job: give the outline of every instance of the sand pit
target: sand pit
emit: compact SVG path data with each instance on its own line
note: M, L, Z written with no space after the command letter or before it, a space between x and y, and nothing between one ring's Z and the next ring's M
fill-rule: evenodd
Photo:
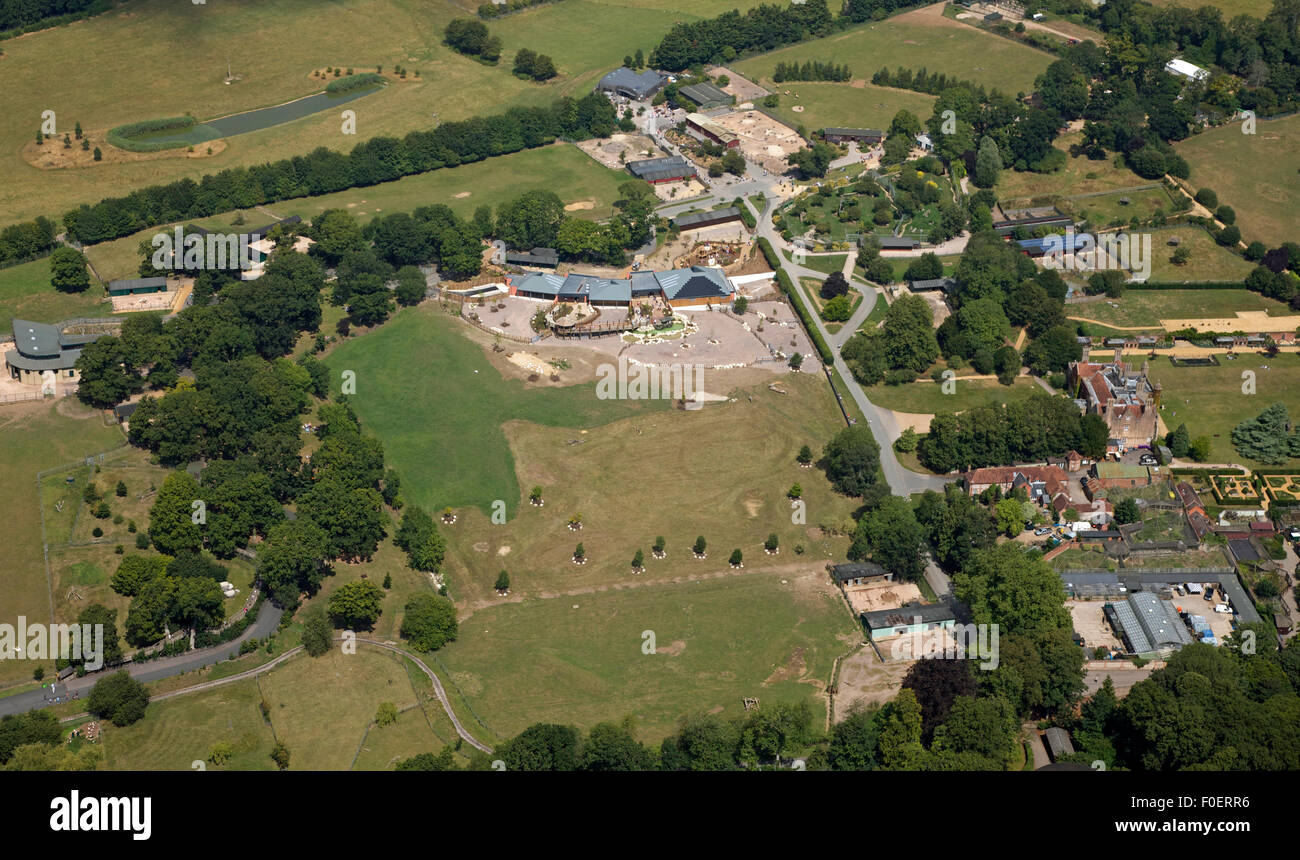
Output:
M590 210L595 208L595 202L591 200L585 200L568 204L564 207L565 211L573 211Z
M460 199L465 198L471 196L472 192L468 191L464 191L453 195L453 199Z
M509 361L533 373L543 374L547 374L553 371L553 368L536 356L527 353L519 352L515 352L508 356Z

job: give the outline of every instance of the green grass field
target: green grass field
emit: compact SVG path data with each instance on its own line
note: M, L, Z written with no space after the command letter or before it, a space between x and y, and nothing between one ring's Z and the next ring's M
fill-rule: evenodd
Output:
M427 678L417 670L412 674L407 660L363 645L352 655L336 649L317 659L302 654L261 676L151 704L143 720L127 728L106 727L103 742L108 770L191 770L194 760L206 761L214 745L223 741L232 744L236 755L224 766L206 763L207 770L267 770L276 768L269 755L277 738L291 749L291 770L391 770L397 760L423 752L435 752L455 737L452 727L431 692ZM378 705L387 700L400 710L397 722L381 728L372 723ZM259 701L269 705L269 722L260 714Z
M281 218L296 214L309 221L328 208L345 208L363 224L379 214L410 211L423 205L444 204L466 219L481 205L494 208L530 190L554 190L566 204L591 200L593 208L579 212L583 217L600 218L610 215L620 184L631 179L630 175L603 167L573 145L557 144L549 147L517 153L490 160L432 172L373 186L330 194L282 201L266 208ZM150 228L134 235L88 247L86 253L102 278L109 279L137 276L140 259L137 246L163 228ZM230 229L236 212L228 212L193 222L209 229ZM245 227L262 223L267 217L256 210L244 210ZM4 283L4 270L0 270L0 290Z
M1153 256L1151 280L1156 281L1243 281L1256 265L1231 250L1220 245L1202 228L1182 224L1151 231ZM1178 237L1178 247L1186 247L1190 253L1190 259L1182 265L1173 264L1172 257L1175 247L1169 244L1172 237ZM1252 305L1240 309L1251 309Z
M964 379L957 377L954 394L944 394L942 386L927 379L896 386L881 384L865 389L868 398L874 405L900 412L927 414L941 412L960 412L974 407L1021 400L1044 390L1029 377L1019 377L1012 386L1004 386L994 379Z
M445 506L476 506L488 512L493 500L503 500L512 514L522 497L502 425L513 418L569 428L590 428L627 416L662 411L667 401L625 401L597 399L594 384L545 391L527 388L523 382L503 380L478 347L456 329L463 324L439 312L435 306L427 305L398 313L393 320L372 333L346 342L326 359L338 387L340 370L354 370L357 382L354 406L369 430L383 440L387 455L403 477L403 490L407 500L435 511Z
M441 45L443 29L453 17L473 17L477 0L337 0L326 5L310 0L285 0L272 5L250 0L194 5L158 0L137 0L91 20L6 41L0 77L12 115L32 118L0 128L0 170L7 180L0 189L0 225L41 215L60 215L67 209L133 188L301 154L319 145L342 151L375 134L398 135L439 122L498 112L514 105L545 105L564 95L586 94L598 78L638 47L648 52L675 21L695 19L756 2L660 0L569 0L494 20L488 27L503 40L503 61L491 68ZM58 170L40 170L24 161L20 150L32 138L43 109L55 110L59 133L79 122L98 145L108 129L126 122L191 113L208 118L275 105L319 91L323 83L309 73L330 65L371 72L380 64L389 73L399 64L410 70L409 77L355 103L357 136L343 136L338 113L331 111L230 139L227 149L207 158L186 158L182 149L170 156ZM521 46L540 50L539 32L561 75L545 85L522 81L510 74L510 59ZM184 51L158 52L158 43L184 44ZM227 63L239 80L226 85Z
M1120 299L1104 299L1083 304L1071 304L1066 306L1067 314L1073 318L1084 318L1109 326L1119 328L1141 326L1158 331L1161 319L1212 318L1231 317L1235 311L1267 310L1272 316L1289 315L1290 309L1282 303L1246 290L1226 290L1128 290Z
M642 741L658 742L687 713L711 711L729 718L743 714L741 697L756 696L762 704L811 699L825 689L833 661L861 636L824 572L809 564L804 572L737 576L708 581L668 583L621 592L565 596L480 611L462 623L461 636L439 654L476 710L501 736L509 736L540 720L582 725L634 716ZM642 653L645 631L653 632L657 653ZM825 705L813 703L818 722Z
M1273 248L1283 242L1300 240L1296 215L1300 202L1300 115L1272 121L1258 121L1255 135L1242 134L1241 123L1232 123L1193 136L1177 145L1177 150L1191 165L1191 184L1197 188L1211 188L1218 193L1220 203L1230 205L1236 212L1236 221L1246 241L1259 240Z
M734 64L740 73L760 77L770 76L778 61L831 61L849 65L855 77L869 79L882 67L926 68L931 72L942 72L992 88L996 87L1011 95L1032 89L1034 80L1052 61L1051 55L975 29L944 17L934 7L926 7L876 23L855 27L850 30L806 43L791 46ZM782 85L782 91L797 86L792 83Z
M92 281L90 288L81 293L70 294L57 291L50 285L50 265L48 259L41 259L0 270L0 334L12 333L12 319L16 317L37 322L54 322L77 317L107 315L111 310L103 289Z
M1148 377L1164 386L1162 421L1171 430L1185 422L1192 437L1209 436L1213 444L1211 463L1239 463L1249 466L1259 465L1238 455L1231 445L1230 432L1241 421L1255 416L1274 402L1284 402L1293 416L1300 416L1300 355L1280 354L1271 358L1243 353L1239 359L1208 367L1174 367L1165 357L1152 362ZM1256 394L1243 394L1243 371L1254 371Z
M828 275L834 272L842 272L847 258L847 254L833 254L829 255L806 255L803 265L807 268L824 273Z
M0 605L10 617L20 615L44 622L50 618L50 598L43 558L40 503L37 488L37 472L124 444L122 433L116 425L106 427L99 412L83 406L73 398L6 405L0 408L0 476L7 488L5 515L0 521L0 542L5 548L4 576L0 576ZM0 660L0 683L8 684L31 679L32 665L24 661Z
M931 115L935 97L921 93L873 85L862 80L860 84L801 82L772 83L769 77L776 61L772 60L760 84L780 94L780 105L771 111L782 121L794 128L802 125L811 130L832 126L886 129L899 110L909 110L923 122ZM877 69L854 69L855 74L868 79ZM751 61L761 69L762 57Z
M1151 180L1144 179L1131 171L1116 157L1094 161L1083 156L1068 157L1069 147L1082 139L1081 133L1060 135L1053 144L1067 154L1067 161L1060 171L1045 174L1004 170L999 175L995 190L1000 200L1011 206L1023 205L1033 198L1052 199L1119 190L1154 184ZM1086 197L1079 205L1088 206Z

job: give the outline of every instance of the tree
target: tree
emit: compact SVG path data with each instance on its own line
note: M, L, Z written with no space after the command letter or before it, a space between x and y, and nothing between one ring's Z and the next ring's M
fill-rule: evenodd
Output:
M806 444L801 446L796 459L800 465L809 465L812 461L812 453L810 447Z
M928 744L932 738L935 730L945 720L958 697L976 695L976 684L966 660L922 659L914 663L904 677L901 686L913 692L921 709L922 739Z
M827 476L834 488L844 495L863 496L879 482L879 448L869 428L857 424L842 430L826 445L823 455Z
M504 593L510 589L510 578L506 570L501 570L495 582L494 588L499 592Z
M830 165L836 154L835 147L823 142L817 142L811 147L805 147L787 156L787 162L795 167L802 179L825 177Z
M801 368L804 358L801 353L795 352L790 357L788 361L789 367L796 372Z
M828 300L832 299L838 296L846 296L850 290L850 286L841 271L835 271L830 274L822 284L819 293L822 298Z
M93 150L93 161L98 162L102 160L102 151L97 145Z
M1027 555L1016 543L1005 543L973 553L964 569L957 571L953 577L954 594L971 607L972 619L977 623L999 623L1004 634L1013 633L1032 637L1041 636L1054 630L1069 630L1071 626L1070 614L1065 607L1065 591L1060 577L1039 555Z
M302 642L309 655L314 657L323 655L331 649L333 642L333 631L325 610L321 604L317 603L307 609L303 617L303 625Z
M913 295L903 295L887 308L881 330L885 340L885 354L890 367L910 370L919 373L927 369L939 355L939 346L934 333L932 311L926 299Z
M729 560L729 564L734 567L740 566L743 562L743 556L742 552L739 548L735 548L731 554Z
M283 771L288 769L290 764L291 754L289 748L281 741L277 741L270 755L279 770Z
M1006 498L997 502L994 508L994 513L998 528L1002 532L1008 537L1014 537L1024 531L1026 527L1026 520L1022 503L1018 498Z
M328 570L323 560L329 556L328 538L323 529L309 518L301 517L274 526L269 532L265 543L258 554L257 563L258 576L275 603L282 608L290 608L297 605L301 592L315 593Z
M1193 460L1197 462L1205 462L1209 461L1212 455L1212 441L1210 437L1206 436L1201 436L1194 439L1188 449L1188 456Z
M406 605L400 632L418 650L432 652L455 640L458 632L455 607L449 599L437 594L423 593L412 598Z
M126 497L128 493L128 488L124 481L119 480L115 487L115 495L120 498Z
M638 548L635 552L631 562L631 566L634 571L640 571L644 566L644 558L643 551Z
M1137 522L1141 519L1141 513L1136 500L1131 497L1122 500L1115 504L1113 514L1115 522L1120 525Z
M703 535L698 536L692 548L694 553L697 555L704 555L707 548L707 543Z
M642 771L654 769L653 755L637 740L628 727L605 722L592 727L582 748L578 769L584 771L602 772L621 771Z
M342 585L330 596L328 603L328 613L336 627L367 629L371 627L381 614L384 595L382 588L367 580L356 580Z
M202 500L202 494L198 485L187 472L172 472L164 481L150 510L149 537L160 552L174 556L181 552L196 552L201 548L203 540L201 528L194 520L202 508L195 507L194 503Z
M1148 144L1129 155L1129 164L1137 174L1148 179L1156 179L1164 176L1167 171L1167 162L1164 152L1154 145Z
M851 560L862 560L868 558L906 580L916 582L924 575L926 542L925 533L907 500L893 495L884 497L876 508L864 514L858 524L848 555Z
M1080 423L1080 432L1081 436L1079 450L1084 456L1090 459L1098 459L1105 456L1110 436L1110 431L1105 419L1098 415L1090 413L1082 416Z
M144 716L149 697L144 685L134 679L124 670L119 670L97 681L90 691L87 702L87 710L100 719L107 719L119 727L133 724Z
M1231 436L1233 447L1241 456L1269 465L1281 465L1291 457L1291 438L1289 413L1284 403L1278 402L1270 405L1255 417L1244 420L1234 427Z
M821 310L821 315L827 322L844 322L850 318L852 309L847 296L841 295L827 301Z
M378 727L385 727L398 721L398 712L394 703L386 701L380 703L375 714L374 721Z
M573 771L578 765L579 741L577 730L571 726L552 724L535 724L507 742L497 751L507 770L514 771Z
M1168 433L1166 437L1166 444L1169 448L1172 455L1176 458L1182 458L1187 456L1191 445L1191 438L1186 424L1182 423L1174 430Z
M971 179L979 188L992 188L996 183L998 174L1003 168L1003 163L997 143L986 135L980 142L975 163L975 169Z
M779 547L779 539L777 533L770 533L764 544L765 551L772 553L776 552Z
M90 284L86 258L83 253L71 247L60 245L50 254L51 285L58 291L68 293L84 292Z
M554 247L560 226L565 220L564 204L557 194L546 189L527 192L498 208L497 214L496 235L509 246L515 248Z
M426 278L416 266L407 265L398 270L396 274L398 284L395 293L396 301L403 306L413 306L424 299L426 292Z
M431 516L419 506L409 506L403 515L401 524L394 537L394 544L407 552L410 565L416 570L435 572L439 569L445 556L446 546L445 540L441 537Z
M1013 346L1004 345L993 354L994 368L999 382L1003 385L1012 385L1019 374L1021 365L1020 356Z
M661 769L669 771L730 771L736 769L735 755L739 741L739 734L736 727L714 714L701 714L685 718L676 735L670 736L662 742L660 751Z

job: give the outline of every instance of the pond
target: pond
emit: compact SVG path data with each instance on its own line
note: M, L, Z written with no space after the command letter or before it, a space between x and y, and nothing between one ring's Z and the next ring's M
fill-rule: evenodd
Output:
M340 93L321 92L287 103L213 119L184 129L166 129L133 135L132 140L144 143L165 143L178 145L197 145L210 141L260 130L307 117L370 94L384 87L380 83L372 86L360 87Z

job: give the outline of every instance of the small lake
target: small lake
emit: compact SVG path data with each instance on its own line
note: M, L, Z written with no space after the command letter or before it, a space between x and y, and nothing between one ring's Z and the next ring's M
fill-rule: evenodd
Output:
M178 145L192 145L260 130L303 118L368 95L383 88L382 83L358 88L341 93L319 93L280 105L234 114L200 123L185 129L166 129L133 136L132 140L151 143L174 143Z

